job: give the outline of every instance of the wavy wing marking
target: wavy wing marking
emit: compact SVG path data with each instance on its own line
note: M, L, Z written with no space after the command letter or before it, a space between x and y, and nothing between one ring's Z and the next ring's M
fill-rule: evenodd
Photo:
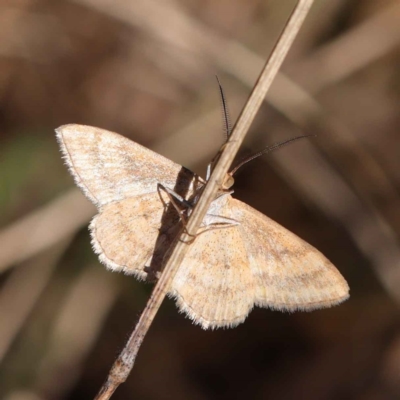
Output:
M145 267L151 267L155 273L159 270L164 255L174 238L179 227L179 218L175 210L164 213L158 193L151 193L108 204L103 207L101 213L94 217L90 225L93 247L100 259L109 269L135 275L139 279L147 279L148 273Z
M281 310L310 310L327 307L341 303L349 297L349 288L347 283L340 273L326 257L313 247L283 227L246 204L231 198L232 217L242 222L237 228L240 232L248 254L249 266L256 281L255 294L255 305Z
M99 207L114 201L120 201L126 198L140 195L155 192L159 183L172 189L175 187L178 177L183 186L190 185L195 174L166 158L118 134L94 127L71 124L62 126L56 130L59 143L66 163L77 184L92 202ZM179 192L180 187L174 189Z
M198 236L192 245L172 284L171 296L176 298L178 308L192 319L194 323L201 325L203 329L221 327L231 327L243 322L254 304L254 280L248 265L246 251L238 230L234 228L210 230Z

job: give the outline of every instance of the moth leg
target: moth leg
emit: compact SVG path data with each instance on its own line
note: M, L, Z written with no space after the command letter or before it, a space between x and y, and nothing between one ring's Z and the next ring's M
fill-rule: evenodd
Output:
M211 218L209 217L214 218L220 220L217 222L213 222L202 227L200 227L199 231L194 235L189 233L185 228L186 233L192 238L187 241L183 241L188 244L189 244L193 242L198 236L206 232L213 230L231 228L231 227L239 225L240 223L236 220L226 217L218 216L211 214L207 214L206 217Z
M231 227L241 225L239 224L241 223L234 219L226 217L216 215L212 214L207 214L206 217L208 219L214 220L212 219L219 220L217 221L208 223L204 227L200 227L200 231L196 234L199 235L208 231L212 230L229 228Z
M187 220L185 213L188 209L192 209L191 204L181 196L171 189L166 187L161 184L157 184L157 191L165 209L168 205L163 198L161 191L163 191L168 197L170 202L173 206L177 212L182 221L183 225L186 226Z
M167 188L160 184L159 183L157 189L162 202L163 202L165 208L167 205L163 198L162 199L161 191L164 191L167 195L171 203L177 212L182 222L183 227L187 235L192 238L187 241L184 242L188 244L193 242L198 234L193 235L186 229L187 223L187 217L186 213L189 209L191 211L193 208L191 204L181 196L172 190ZM183 210L180 206L176 200L178 200L184 206Z
M181 196L171 189L170 189L160 184L157 185L157 190L164 207L168 207L161 193L162 190L168 197L170 202L173 206L177 212L182 222L185 231L187 235L191 237L188 241L185 241L185 243L189 244L193 242L197 236L211 230L222 229L228 228L233 226L237 226L239 222L233 219L226 217L219 216L211 214L207 214L205 218L213 220L218 220L218 222L212 222L201 228L196 234L192 234L186 229L188 216L185 214L188 210L192 211L193 207L191 204ZM228 195L232 192L226 192L217 197Z

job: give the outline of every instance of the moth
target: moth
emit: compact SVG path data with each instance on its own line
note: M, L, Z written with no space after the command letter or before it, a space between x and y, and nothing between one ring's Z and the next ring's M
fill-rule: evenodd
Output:
M203 230L194 239L186 256L169 289L169 295L175 299L178 309L203 328L232 327L244 321L254 305L280 311L311 310L333 306L346 300L350 294L348 284L331 262L316 249L277 223L248 205L232 197L230 191L225 191L213 201L203 222ZM89 227L94 250L103 264L112 271L121 271L142 280L157 276L160 272L164 254L187 217L205 182L196 174L166 158L118 134L94 127L73 124L62 126L55 131L65 161L77 185L98 210Z

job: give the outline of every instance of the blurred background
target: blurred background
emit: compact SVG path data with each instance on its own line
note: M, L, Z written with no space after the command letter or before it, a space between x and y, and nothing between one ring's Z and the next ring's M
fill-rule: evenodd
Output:
M8 400L93 399L148 299L152 286L106 270L92 252L87 224L96 211L75 186L62 162L53 129L67 122L92 125L120 133L205 176L205 166L223 142L220 101L215 75L219 76L227 96L231 117L234 122L296 1L262 0L130 0L1 0L0 7L0 271L0 398ZM351 286L351 299L338 307L308 313L282 313L256 308L243 324L234 329L204 331L177 312L174 302L166 299L145 340L129 380L119 388L112 399L400 399L400 131L400 0L317 0L265 102L238 157L246 156L271 144L303 134L317 134L316 138L303 140L248 164L236 175L235 196L268 215L318 248L335 264Z

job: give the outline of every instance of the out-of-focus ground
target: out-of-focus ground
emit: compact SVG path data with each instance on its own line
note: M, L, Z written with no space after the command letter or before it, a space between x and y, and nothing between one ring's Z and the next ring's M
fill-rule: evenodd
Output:
M0 264L0 397L5 400L90 399L95 395L151 292L151 286L105 270L91 250L87 224L95 210L77 189L61 160L53 129L68 122L92 125L118 132L204 175L205 167L223 141L219 94L214 75L218 74L227 95L232 119L236 118L295 1L263 0L175 1L129 0L3 0L0 4ZM240 157L300 134L318 134L317 138L301 141L248 164L236 177L235 196L263 212L320 249L339 269L351 286L351 299L336 308L306 313L281 313L255 308L245 323L232 330L203 331L177 312L172 300L166 300L142 347L132 374L113 399L350 399L375 400L400 398L400 29L400 0L319 0L315 4L244 145Z

